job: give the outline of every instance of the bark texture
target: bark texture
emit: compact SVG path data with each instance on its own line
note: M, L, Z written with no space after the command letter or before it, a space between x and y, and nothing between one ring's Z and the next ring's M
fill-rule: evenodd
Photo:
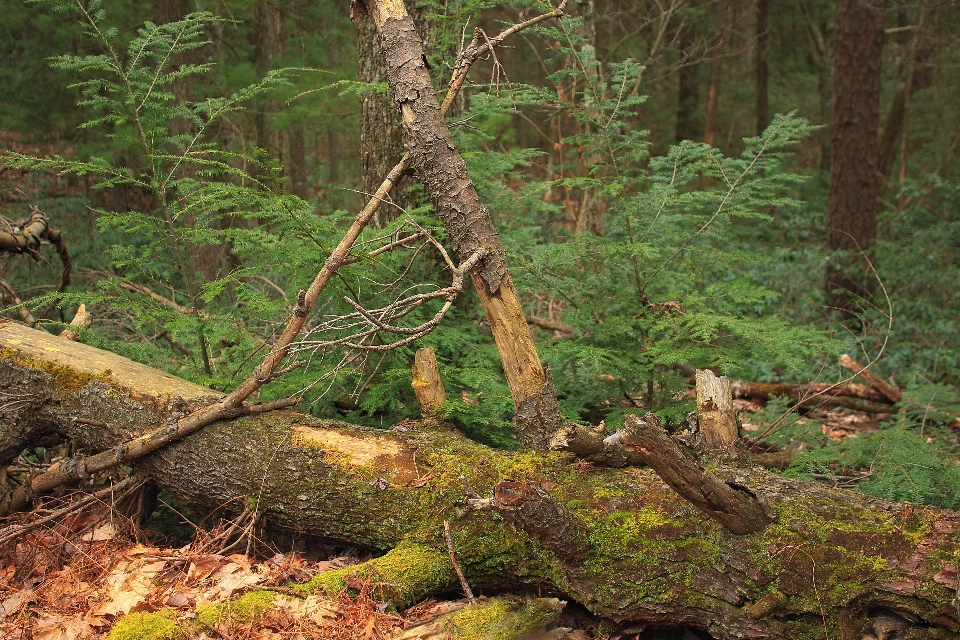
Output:
M404 153L402 126L395 106L390 96L372 91L362 94L360 102L361 113L360 154L364 193L373 194L388 171L400 160ZM384 66L377 44L377 28L368 17L359 23L358 56L358 75L361 82L385 82ZM375 217L375 225L382 227L397 217L401 209L406 209L410 204L409 189L414 179L409 176L402 179L391 195L391 201L397 205L385 207Z
M699 115L700 82L699 77L699 60L691 60L700 54L694 51L695 38L688 26L680 33L678 45L682 56L678 77L677 110L675 136L678 143L684 140L700 140L702 133L702 125Z
M756 7L756 59L755 63L756 75L756 107L755 105L757 136L762 135L769 123L768 94L768 66L767 57L769 37L768 28L768 0L757 0Z
M379 42L386 69L386 76L403 123L405 144L418 178L423 184L459 256L464 259L483 247L488 252L471 275L499 351L516 409L517 434L522 446L544 449L562 422L552 383L541 362L506 265L504 248L488 212L479 197L444 120L426 65L425 53L414 24L399 0L368 2L366 6L379 30Z
M870 299L874 286L869 266L875 241L879 191L878 168L878 130L880 95L880 71L884 32L882 0L841 0L838 8L834 82L834 108L831 135L832 158L827 221L829 250L835 254L826 270L826 287L829 304L851 319L859 308L858 299Z
M715 27L719 40L713 51L713 55L708 93L706 119L706 127L704 140L707 145L714 146L717 129L717 121L724 52L726 41L726 36L728 4L727 0L718 0L714 8L715 15L714 19Z
M955 638L958 630L956 559L960 553L960 513L893 503L771 475L758 468L714 468L716 477L752 492L773 520L762 532L737 536L693 509L649 469L585 470L566 454L504 453L467 441L457 434L420 428L404 431L377 430L320 420L290 410L216 423L139 461L138 467L183 501L210 509L243 495L270 527L391 551L370 565L396 589L396 602L410 602L459 585L445 547L442 521L447 518L466 578L481 590L529 584L573 599L597 614L648 628L688 625L723 639L824 637L858 640L884 615L902 621L915 638ZM167 418L175 407L213 392L91 347L67 341L59 351L36 347L22 332L17 339L0 326L0 392L18 400L0 405L0 463L8 463L20 445L43 434L74 438L79 447L101 449ZM478 493L491 496L508 524L489 512L467 508L461 474ZM342 584L351 576L330 571L316 579ZM524 517L540 509L553 510L549 517Z

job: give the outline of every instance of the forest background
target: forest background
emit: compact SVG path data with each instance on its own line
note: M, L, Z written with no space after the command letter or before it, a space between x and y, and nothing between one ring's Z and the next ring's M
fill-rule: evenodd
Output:
M787 401L775 401L748 419L767 439L799 452L787 473L849 476L855 471L867 473L859 488L884 498L960 508L956 442L947 425L960 413L958 358L960 209L956 154L960 137L957 74L960 11L949 2L886 3L882 15L883 42L857 79L879 69L876 104L855 102L874 153L836 163L832 133L839 3L820 1L623 2L596 0L567 6L569 17L528 30L475 68L451 123L469 171L501 234L518 291L567 419L617 428L627 412L649 407L675 427L694 404L688 390L689 368L713 368L736 379L763 382L832 382L848 377L836 359L847 352L905 390L898 411L854 438L830 440L814 412L786 417ZM374 54L373 28L353 25L346 2L104 0L96 3L9 3L0 18L0 126L6 151L0 179L2 214L12 224L39 206L67 237L74 261L73 282L61 293L56 258L3 257L6 314L56 329L84 303L95 315L82 340L216 389L228 391L249 372L358 209L402 154L399 123ZM391 350L348 348L354 328L336 320L355 311L348 299L376 309L406 293L447 287L443 257L427 237L447 240L422 189L409 180L357 244L369 248L330 285L308 336L295 346L304 364L264 389L263 399L301 395L309 412L387 426L419 413L409 378L415 348L434 346L450 397L445 415L474 439L511 448L513 406L494 344L473 291L464 292L434 332ZM456 55L478 26L490 34L550 6L466 1L412 4L437 82L447 81ZM844 227L836 209L837 167L875 165L877 203L850 214L865 224ZM410 326L429 321L441 303L433 300L408 314ZM827 278L836 272L854 273L853 283ZM396 251L373 251L393 239Z

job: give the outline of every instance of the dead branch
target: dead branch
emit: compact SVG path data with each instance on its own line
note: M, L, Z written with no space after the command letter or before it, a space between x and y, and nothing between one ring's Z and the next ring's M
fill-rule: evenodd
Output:
M891 402L895 404L901 402L902 398L902 392L883 378L862 365L845 353L840 358L840 364L852 372L865 380Z
M734 398L754 398L760 400L768 400L774 396L782 396L807 401L813 396L822 397L851 397L878 403L888 402L887 398L875 389L862 384L846 383L837 384L833 383L825 383L787 384L736 381L731 384L732 393Z
M78 309L73 320L71 321L70 326L79 329L86 329L90 327L92 323L93 317L86 309L85 305L81 304ZM59 334L61 338L72 341L77 341L80 336L79 332L75 329L66 329Z
M703 513L718 521L734 534L741 535L762 531L770 522L762 507L754 498L733 488L699 465L690 454L683 450L673 441L662 427L658 417L652 413L648 413L642 418L630 415L626 416L624 429L610 438L635 449L666 483Z
M61 282L56 291L61 292L69 285L72 267L72 260L65 242L58 230L50 225L47 216L36 207L30 206L31 215L28 219L17 223L11 231L0 231L0 251L16 254L26 253L38 261L42 259L39 250L45 241L57 249L62 265Z
M18 311L24 323L32 327L36 327L37 321L32 315L17 295L15 291L10 284L5 281L7 280L0 279L0 287L6 290L9 295L13 305L18 305Z

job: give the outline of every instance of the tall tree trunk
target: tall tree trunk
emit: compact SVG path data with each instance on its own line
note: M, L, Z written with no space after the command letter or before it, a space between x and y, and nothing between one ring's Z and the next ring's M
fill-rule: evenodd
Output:
M688 25L684 25L680 35L678 44L681 54L681 65L678 74L677 110L675 136L676 142L701 139L702 131L699 114L699 60L692 62L700 55L694 50L696 41L692 30Z
M723 58L726 42L727 10L727 0L718 0L714 8L715 16L714 22L718 40L717 44L713 50L713 57L711 61L711 72L707 98L706 127L704 140L708 145L713 146L715 142L720 88L723 64Z
M375 193L383 179L404 154L402 129L398 112L390 96L371 91L361 95L360 108L361 129L360 134L360 154L364 193L371 195ZM366 18L362 18L359 24L358 59L358 74L361 82L382 83L386 81L383 64L377 45L377 28ZM374 221L376 226L384 226L397 217L401 209L407 209L411 203L408 191L414 180L410 175L400 181L391 194L391 200L397 206L382 206L378 211Z
M291 186L292 194L304 200L309 200L306 160L306 138L305 129L302 125L298 124L291 128L288 134Z
M895 94L884 121L879 147L878 171L882 177L881 190L885 187L891 174L895 158L903 145L907 124L910 104L913 94L928 87L931 80L930 74L917 73L917 68L925 64L930 54L929 50L920 46L926 14L926 9L921 9L918 13L916 28L911 32L903 32L898 41L903 51L900 72L902 84ZM900 10L898 17L898 26L907 27L906 10ZM902 159L901 164L906 164Z
M834 113L831 135L832 156L827 225L829 249L833 255L826 269L826 288L829 304L842 312L846 319L854 317L859 307L857 299L870 299L874 287L869 263L872 259L876 233L876 215L878 210L879 182L877 178L878 152L877 136L880 98L880 70L884 32L882 0L840 0L837 21L836 61L834 83Z
M756 11L756 104L755 108L757 136L762 135L769 123L768 100L768 46L769 42L768 21L768 0L757 0Z
M767 473L759 467L732 468L717 464L714 474L754 495L774 521L759 532L737 536L693 508L648 468L608 469L571 467L568 454L529 455L497 451L425 425L401 431L358 427L284 410L215 423L138 461L137 469L185 503L200 509L249 504L269 527L389 552L377 581L384 583L385 598L402 607L459 584L443 539L443 519L449 520L461 566L471 585L485 591L522 587L561 594L600 616L656 628L682 625L700 629L719 639L869 638L955 638L960 619L956 606L960 514L940 509L893 503ZM80 449L110 450L128 435L166 422L177 406L205 403L220 394L109 353L0 319L0 393L18 400L0 405L0 465L6 465L25 447L57 436L70 438ZM876 634L882 624L899 624L900 635ZM473 491L492 500L466 497L462 477ZM346 578L365 569L363 564L335 575ZM487 506L501 517L476 508Z
M259 0L256 5L254 19L256 35L255 57L257 70L261 76L272 69L275 60L282 52L282 23L279 0ZM266 152L268 159L283 162L283 139L280 131L272 121L273 116L280 110L280 104L273 98L268 96L262 101L260 110L256 117L257 145Z
M327 130L328 153L329 161L329 180L331 184L337 184L340 179L339 173L340 155L336 129L328 125Z
M505 251L487 210L479 198L441 112L427 67L425 54L415 26L400 0L369 0L366 5L379 32L378 40L388 82L401 113L405 144L418 178L423 184L461 259L465 259L481 249L487 253L471 275L500 354L505 374L516 409L517 436L524 447L545 448L553 434L563 423L552 382L540 360L505 261Z

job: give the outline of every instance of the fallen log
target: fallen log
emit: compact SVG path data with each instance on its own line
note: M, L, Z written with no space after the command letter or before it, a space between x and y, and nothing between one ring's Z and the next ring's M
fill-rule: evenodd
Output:
M325 589L347 588L366 566L388 583L396 603L414 602L434 593L459 590L460 583L448 554L442 521L447 520L465 578L481 595L520 585L579 602L597 615L647 628L689 626L721 638L862 638L876 620L895 618L921 638L954 638L960 629L956 568L960 550L960 514L933 508L889 503L850 492L778 477L756 467L738 469L717 465L710 472L760 503L771 522L759 532L736 536L689 505L649 469L584 469L569 453L498 452L439 429L378 430L318 419L289 409L216 422L137 461L138 469L186 504L209 509L241 496L269 527L388 552L371 564L323 578ZM71 438L80 449L104 450L164 420L175 407L212 395L211 391L109 353L58 338L56 351L24 338L24 332L44 334L7 323L0 330L0 464L8 464L22 448L42 435ZM490 511L469 507L461 477L490 503ZM551 517L529 517L543 506L554 508Z
M732 393L734 398L751 398L764 401L776 396L790 397L796 399L815 401L814 397L823 401L824 397L846 397L866 400L877 403L890 403L889 399L874 388L860 384L842 384L820 383L790 384L746 382L738 381L731 384Z

